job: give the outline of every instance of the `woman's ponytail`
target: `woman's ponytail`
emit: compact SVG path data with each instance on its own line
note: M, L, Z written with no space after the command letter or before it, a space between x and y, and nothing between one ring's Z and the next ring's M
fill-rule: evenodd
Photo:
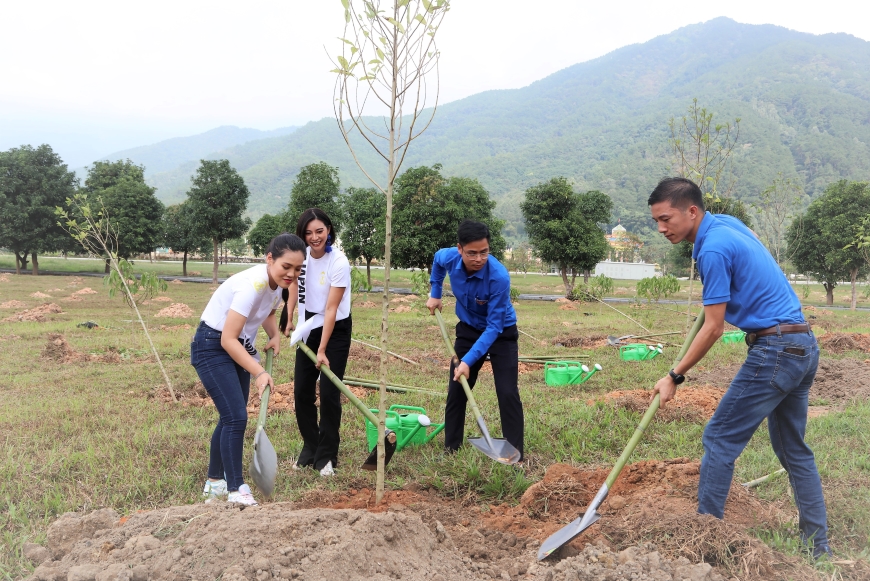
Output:
M283 334L287 328L288 320L288 309L289 289L282 289L282 298L284 302L284 306L281 313L279 323L279 329Z

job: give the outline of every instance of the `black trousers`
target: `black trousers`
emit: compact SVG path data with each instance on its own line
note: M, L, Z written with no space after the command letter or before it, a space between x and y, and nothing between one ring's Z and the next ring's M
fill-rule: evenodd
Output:
M337 458L340 441L339 433L342 411L340 399L341 393L325 375L322 376L312 360L300 350L296 349L294 395L297 424L304 443L297 462L297 466L311 466L320 471L330 460L334 468L338 465ZM330 363L330 368L337 377L343 379L348 359L351 342L352 321L349 315L347 318L336 322L326 349L326 355ZM322 327L312 331L305 344L316 353L320 345L322 334ZM320 419L319 424L316 404L316 384L320 377Z
M489 350L500 414L503 435L510 444L523 454L524 428L524 414L518 388L518 331L515 324L503 330ZM455 368L451 362L445 417L445 448L453 452L461 446L464 436L464 427L467 398L461 384L453 380ZM483 332L460 321L456 327L456 339L454 346L457 356L461 359L471 348ZM469 386L473 388L486 357L484 356L470 368Z

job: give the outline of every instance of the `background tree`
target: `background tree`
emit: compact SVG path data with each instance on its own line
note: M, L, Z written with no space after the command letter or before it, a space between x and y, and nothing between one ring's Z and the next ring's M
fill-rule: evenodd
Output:
M851 280L851 308L856 309L857 291L856 285L858 277L866 275L867 265L861 249L852 244L865 218L870 212L870 183L841 180L830 185L821 196L812 202L803 216L793 222L788 231L788 248L796 268L802 272L811 274L822 283L826 291L826 301L828 305L833 305L833 290L841 280Z
M437 31L449 7L449 0L341 0L344 7L345 31L342 40L342 53L334 59L336 78L334 106L338 127L356 163L372 184L386 195L384 266L384 289L382 297L378 457L376 502L380 503L384 494L384 453L383 440L385 427L387 350L392 227L393 186L411 143L424 132L435 115L438 99L437 67L440 54L435 43ZM366 168L361 162L356 150L368 144L387 166L386 180L374 179L374 167ZM371 125L363 116L368 107L368 113L379 115ZM434 89L430 94L427 78L434 71L435 77Z
M370 267L373 260L383 258L385 242L385 231L384 224L386 212L386 196L379 190L375 188L358 188L352 187L347 190L343 202L343 212L346 224L342 231L341 241L344 252L352 261L362 257L366 262L366 277L368 286L371 287Z
M783 265L789 257L787 252L786 239L787 230L795 218L799 215L804 202L804 192L799 180L795 178L784 178L781 172L773 183L760 194L759 199L753 206L757 214L759 221L756 231L760 238L770 251L779 266L784 270ZM798 220L796 235L799 233L800 225Z
M609 247L602 230L597 224L609 222L612 205L610 198L601 192L594 191L578 195L565 177L558 177L532 187L525 191L525 198L520 207L523 214L530 243L543 262L557 265L568 297L572 294L578 272L584 272L584 282L588 282L589 273L599 261L606 257Z
M460 222L465 219L480 221L488 225L491 232L490 252L500 260L507 245L501 233L504 222L494 217L492 212L496 205L482 185L475 179L460 177L445 178L440 174L441 164L430 167L423 166L409 169L398 179L396 192L395 233L393 255L396 266L404 268L417 268L429 270L436 250L457 245L456 231Z
M250 231L247 238L254 256L260 256L265 254L271 240L276 236L286 231L295 232L295 223L293 230L287 230L286 219L282 216L275 216L266 214L261 217Z
M33 274L38 275L38 253L70 249L75 247L67 234L57 223L55 209L75 193L77 178L54 152L49 145L43 144L37 148L27 145L0 153L0 246L10 249L16 256L16 271L19 275L22 269L27 267L29 253L32 259Z
M195 218L190 203L186 202L170 206L165 209L162 220L162 244L176 253L183 252L183 276L187 276L187 262L189 253L195 252L201 248L209 245L211 241L201 235L197 235L195 225Z
M114 162L104 161L95 162L89 169L83 190L91 200L100 200L107 219L111 220L115 233L117 246L115 250L117 257L128 259L135 254L152 252L161 240L161 218L165 207L155 196L155 189L147 185L144 178L144 167L135 164L129 160L119 160ZM104 271L109 272L110 264L108 255Z
M302 167L293 184L284 227L289 232L295 232L296 223L302 212L308 208L317 207L325 211L329 216L338 231L342 231L342 208L339 191L340 185L338 174L338 168L330 166L324 162L319 162Z
M212 282L217 285L219 256L218 245L226 240L244 235L251 224L251 220L243 215L247 207L250 193L241 176L230 165L226 159L212 161L202 160L196 174L192 179L192 186L188 193L189 202L196 221L195 234L211 239L213 247L213 273Z

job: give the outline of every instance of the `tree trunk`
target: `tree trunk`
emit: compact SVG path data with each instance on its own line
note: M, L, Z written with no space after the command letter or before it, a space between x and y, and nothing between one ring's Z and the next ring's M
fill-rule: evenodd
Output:
M370 271L371 259L367 259L366 265L367 269L367 283L370 288L371 286L371 273Z
M832 306L834 301L833 292L835 285L830 283L822 283L826 291L826 305Z
M106 258L108 259L105 259L105 267L104 272L105 274L109 274L110 272L110 259Z
M187 277L187 264L188 252L186 249L183 254L183 276Z
M850 309L854 311L857 305L857 277L858 269L854 267L851 271L851 294ZM34 256L34 263L35 261L35 254Z
M584 284L588 284L589 279L590 275L590 270L587 269L586 271L585 269L583 274L584 276Z
M567 265L562 264L564 265L560 265L560 273L564 285L566 290L566 298L569 298L573 290L573 284L568 281L567 272Z
M16 251L17 264L16 265L16 274L21 274L22 271L27 269L28 261L26 256L30 253L26 250L20 253Z
M218 272L219 252L218 239L214 237L213 242L213 284L217 284L218 278Z
M31 252L32 269L32 273L34 276L38 276L39 272L37 252ZM854 275L853 277L853 302L854 300Z

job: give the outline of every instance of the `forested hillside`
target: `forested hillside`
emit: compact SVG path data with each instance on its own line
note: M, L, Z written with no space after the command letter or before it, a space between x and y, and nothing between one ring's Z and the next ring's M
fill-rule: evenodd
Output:
M579 190L598 189L613 197L615 214L631 231L649 230L645 199L658 179L669 172L668 119L683 115L695 97L721 121L741 118L739 143L734 155L735 194L749 202L780 173L802 179L809 199L835 179L869 179L870 168L870 43L844 34L815 36L770 25L745 25L721 18L684 28L642 44L628 46L593 61L577 64L521 89L486 92L440 106L432 126L411 149L404 167L442 163L444 175L476 176L499 202L497 213L509 222L506 233L510 238L523 235L518 203L525 188L559 174L573 180ZM355 166L332 118L310 123L289 135L254 141L211 154L209 158L226 157L243 175L253 194L249 208L254 217L286 207L291 182L301 166L322 160L339 167L343 186L368 185ZM195 167L195 162L149 177L164 202L181 201ZM370 167L379 167L366 147L359 148Z

